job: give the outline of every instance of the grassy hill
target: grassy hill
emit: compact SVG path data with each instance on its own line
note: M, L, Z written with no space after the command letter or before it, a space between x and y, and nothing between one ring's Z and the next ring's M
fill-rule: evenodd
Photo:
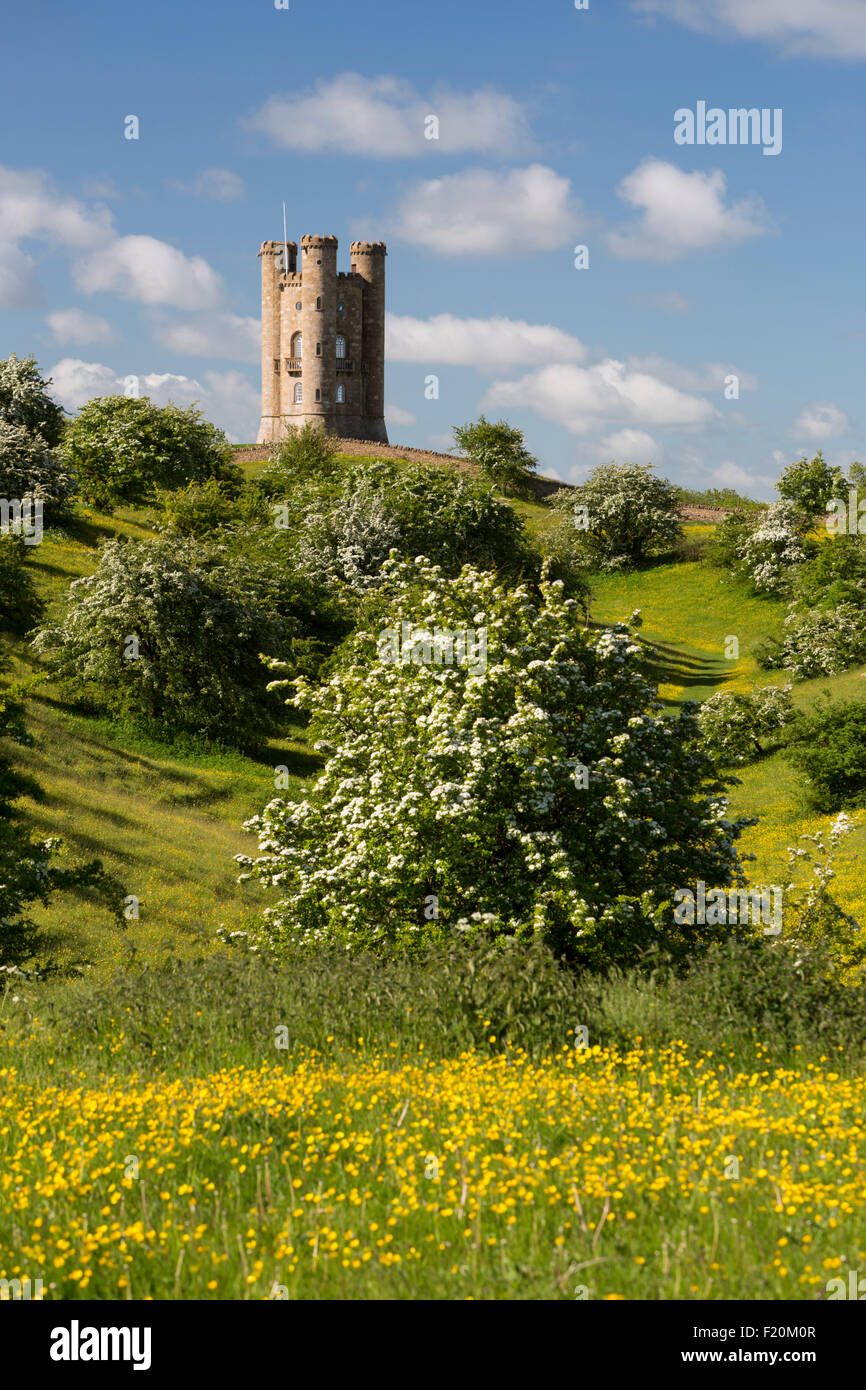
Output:
M211 940L216 926L241 929L263 902L253 884L238 885L232 856L255 845L241 825L273 795L275 764L288 765L295 791L317 766L301 727L292 727L254 758L232 751L212 751L189 740L166 741L72 709L51 682L41 679L34 689L28 716L36 747L18 752L17 763L33 772L43 789L42 799L23 803L36 832L61 836L69 854L79 859L96 855L141 901L141 918L120 931L99 906L60 898L41 913L42 924L53 934L61 962L87 958L99 969L123 959L131 948L147 961ZM592 619L602 624L643 610L642 638L648 645L661 696L674 707L685 699L702 700L720 688L745 690L774 678L759 672L749 650L756 640L779 627L784 609L778 601L754 598L715 569L696 561L658 563L639 573L599 578L593 591ZM794 773L778 752L744 770L731 799L735 813L762 814L761 824L746 833L745 847L756 855L755 881L780 882L788 843L817 828L820 820L802 808ZM55 611L63 602L69 583L95 569L100 541L116 536L145 537L154 533L147 512L121 508L109 517L88 511L68 536L48 535L32 555L40 591ZM859 863L866 844L866 826L848 839L837 882L839 898L856 915L866 911L866 888L860 884ZM802 683L794 692L798 703L807 704L825 687L851 697L861 691L862 670L838 678ZM25 642L5 643L15 676L40 674ZM532 531L550 524L551 511L536 501L513 503ZM710 525L687 525L687 537L696 541L712 533ZM732 634L739 638L739 659L725 659L725 642ZM265 465L254 459L242 464L249 477Z

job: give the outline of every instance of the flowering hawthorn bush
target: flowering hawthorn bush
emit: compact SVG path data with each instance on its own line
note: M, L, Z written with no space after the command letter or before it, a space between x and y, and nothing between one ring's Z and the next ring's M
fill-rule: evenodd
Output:
M523 522L511 505L496 497L492 488L452 466L434 469L426 465L378 461L373 464L348 466L336 481L330 477L296 488L287 500L290 513L294 507L295 563L317 581L344 586L359 595L381 585L380 569L393 548L406 559L421 553L434 556L447 572L457 573L464 563L481 568L497 568L516 577L540 572L540 562L525 540Z
M60 450L65 464L75 474L83 499L108 510L121 501L138 502L152 498L154 488L177 488L192 480L203 481L212 476L237 484L239 473L231 463L232 449L223 432L206 420L194 406L182 408L171 402L160 408L147 397L135 398L116 395L92 398L67 425Z
M30 434L24 426L7 423L0 417L0 498L21 500L25 498L41 499L46 522L64 520L75 491L74 480L58 460L57 452L50 448L42 436Z
M677 489L665 479L655 475L650 465L608 463L595 468L585 483L571 492L556 494L557 505L570 513L585 507L589 525L579 533L592 558L604 569L615 569L640 562L652 554L669 550L683 534L679 518Z
M776 662L800 679L839 674L853 665L866 661L866 609L846 601L834 609L820 609L807 612L789 612L784 622L784 632Z
M451 579L423 557L411 565L392 557L384 567L390 584L375 608L375 629L355 632L325 684L292 681L295 702L311 712L325 764L309 795L296 803L277 798L245 826L259 836L260 857L238 856L244 874L280 890L281 900L266 912L266 936L273 944L343 942L347 947L421 943L483 928L499 936L536 936L587 965L627 960L655 940L683 953L720 930L709 925L684 929L673 923L673 889L696 878L721 886L743 881L735 842L749 820L729 821L724 786L700 745L693 705L678 719L665 717L639 665L639 647L624 626L588 635L578 602L565 598L561 584L542 581L539 601L527 587L506 589L491 575L467 569ZM419 648L404 649L399 663L383 659L376 634L407 622L427 632L487 629L487 669L417 660Z
M148 720L211 737L243 742L274 729L280 704L264 690L259 653L263 650L278 656L289 655L293 625L286 614L277 612L271 569L189 539L165 538L146 543L113 541L104 546L96 573L70 584L68 609L60 625L42 630L33 641L36 651L50 653L60 676L116 714Z
M53 380L42 378L33 355L20 359L14 353L4 360L0 360L0 422L20 428L31 438L39 437L47 448L53 448L60 442L65 422L63 408L48 394Z
M756 527L745 535L737 548L738 568L750 581L757 593L781 594L788 591L799 567L807 560L807 550L802 536L803 516L791 501L781 501L770 505Z
M776 732L791 723L795 716L790 684L783 687L769 686L763 687L750 694L735 692L720 692L712 696L701 705L698 720L708 749L727 764L743 764L763 752L760 738Z

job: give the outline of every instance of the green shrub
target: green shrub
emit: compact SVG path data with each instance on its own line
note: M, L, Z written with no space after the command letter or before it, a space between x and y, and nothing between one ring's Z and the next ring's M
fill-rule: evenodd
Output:
M781 497L793 504L810 518L823 516L831 499L838 498L847 499L848 484L842 469L837 466L831 467L823 457L821 450L810 462L804 457L788 466L782 474L776 486Z
M336 942L358 949L396 944L402 949L479 931L544 939L576 960L597 965L631 959L652 939L686 953L721 929L711 926L685 931L674 921L674 889L696 878L723 886L738 880L740 869L735 843L745 823L727 819L723 780L700 747L692 708L675 720L662 716L654 688L641 672L641 651L625 629L587 634L579 607L556 585L542 583L540 600L527 588L506 588L491 575L466 568L454 579L426 561L412 565L387 562L388 584L320 687L292 681L296 704L312 713L326 767L300 804L276 799L246 826L259 834L260 858L238 857L247 876L279 889L280 901L266 913L268 939L280 944Z
M291 427L285 439L281 441L271 464L261 475L260 482L268 495L283 495L302 483L337 477L341 469L337 454L339 448L337 438L306 422L302 427Z
M737 692L717 692L701 705L698 720L706 747L726 765L743 764L766 752L766 741L791 724L795 717L790 684L783 687L767 686L748 694Z
M30 434L22 425L8 423L0 419L0 497L7 500L31 498L42 502L44 524L63 522L66 518L75 490L74 480L61 461L56 450L49 447L42 436Z
M39 623L44 611L44 605L38 593L31 570L28 566L29 550L21 537L13 535L0 535L0 629L21 636Z
M592 562L606 569L619 569L641 563L653 554L669 551L682 537L676 490L668 481L655 475L650 465L608 463L595 468L584 483L572 491L558 493L554 500L556 506L570 515Z
M82 498L107 510L120 502L139 503L152 500L156 488L178 488L191 481L203 482L212 476L236 484L241 474L231 463L232 449L223 432L210 423L193 407L182 408L172 403L159 407L145 397L106 396L90 400L67 426L60 451L67 466L76 476Z
M487 478L504 492L527 493L533 472L537 467L537 461L526 448L522 431L503 420L491 423L482 414L476 422L453 427L452 432L457 444L467 459L477 464Z
M260 566L194 539L165 537L149 543L113 541L104 546L96 573L71 583L67 612L59 625L41 631L33 643L37 651L49 654L61 678L101 707L122 717L137 718L242 745L278 727L279 700L265 690L264 670L259 653L288 658L294 626L286 611L278 612L273 589L282 590L292 577L265 572Z
M7 359L0 361L0 422L23 430L28 437L42 439L49 450L59 445L64 425L64 410L49 396L47 388L52 385L51 379L42 379L33 355L21 360L14 353Z
M229 497L223 484L215 478L209 478L204 482L192 481L183 488L172 490L156 490L156 501L161 510L160 528L181 536L205 536L235 521L238 514L234 501Z
M851 603L862 607L866 601L866 539L859 536L841 535L822 543L797 573L792 595L793 605L801 611L820 607L832 609L843 603Z
M805 778L809 800L817 810L828 812L861 803L866 793L866 701L828 702L820 703L810 714L801 717L791 738L788 755L797 770Z

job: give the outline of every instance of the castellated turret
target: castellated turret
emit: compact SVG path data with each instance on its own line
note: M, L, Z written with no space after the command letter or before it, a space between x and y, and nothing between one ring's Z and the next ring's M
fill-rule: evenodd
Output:
M266 443L284 438L290 428L309 423L342 437L388 443L384 415L385 243L352 242L350 272L337 272L337 237L306 235L302 237L300 267L296 242L263 241L259 254L262 264L262 417L257 442Z

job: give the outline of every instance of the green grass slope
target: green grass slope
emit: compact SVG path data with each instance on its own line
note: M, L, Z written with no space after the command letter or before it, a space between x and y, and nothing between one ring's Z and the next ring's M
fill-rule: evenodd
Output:
M34 774L44 790L41 799L22 803L36 833L62 836L68 857L98 857L140 901L140 917L120 931L103 910L82 899L57 899L38 916L54 937L61 962L87 958L99 969L117 962L133 947L145 960L180 951L223 924L229 930L241 929L263 901L255 885L238 885L232 856L256 846L241 824L273 795L275 765L284 764L291 770L291 791L299 791L317 764L300 727L294 727L255 757L151 737L73 709L49 680L35 685L28 715L36 746L17 752L16 763ZM779 627L784 609L776 600L756 599L710 566L696 562L658 562L640 573L601 577L594 586L591 618L598 623L614 621L642 609L641 639L647 644L662 697L674 708L685 699L704 699L718 689L744 689L782 677L761 673L749 651L756 640ZM756 882L782 881L786 846L827 822L804 809L794 773L778 752L742 771L731 801L735 813L761 814L761 823L746 833L744 847L757 856L752 873ZM85 512L70 535L50 534L32 554L39 587L54 612L63 603L70 582L94 570L100 541L119 535L142 538L152 534L147 512L121 509L109 517ZM849 837L838 867L837 894L849 911L866 913L866 891L858 868L866 846L866 827ZM809 704L823 688L850 699L863 692L864 670L833 679L804 683L794 689L798 703ZM5 642L4 649L17 678L40 674L25 642ZM552 520L549 508L523 501L514 504L532 531L542 530ZM725 644L732 635L740 641L737 659L725 658ZM692 540L708 534L711 528L693 525L685 529ZM263 464L245 464L245 474L255 476Z

